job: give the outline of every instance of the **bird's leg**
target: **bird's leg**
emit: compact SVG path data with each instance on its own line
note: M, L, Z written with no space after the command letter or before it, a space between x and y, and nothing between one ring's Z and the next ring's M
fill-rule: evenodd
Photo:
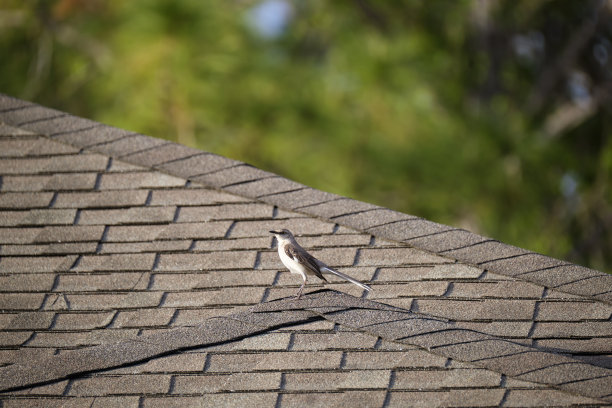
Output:
M304 276L304 280L303 283L299 289L297 293L296 298L298 300L300 299L306 283L306 279Z

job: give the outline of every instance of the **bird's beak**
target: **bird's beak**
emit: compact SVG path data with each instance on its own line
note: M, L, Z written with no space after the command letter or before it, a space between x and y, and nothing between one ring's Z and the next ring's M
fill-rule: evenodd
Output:
M270 230L269 232L272 234L276 234L275 235L282 233L279 231Z

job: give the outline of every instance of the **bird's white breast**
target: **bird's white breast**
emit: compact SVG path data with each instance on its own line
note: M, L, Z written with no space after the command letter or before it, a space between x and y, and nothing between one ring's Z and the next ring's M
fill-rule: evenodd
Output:
M306 268L288 256L285 251L285 244L281 243L278 247L278 252L282 263L288 268L291 273L295 273L304 276L307 272Z

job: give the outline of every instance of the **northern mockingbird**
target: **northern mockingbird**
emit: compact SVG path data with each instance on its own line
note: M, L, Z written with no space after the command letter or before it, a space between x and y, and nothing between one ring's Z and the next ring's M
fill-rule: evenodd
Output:
M321 261L315 258L297 243L292 233L288 229L283 229L279 231L268 231L274 235L278 241L278 250L279 256L283 264L288 268L291 273L300 274L303 279L303 283L297 293L296 298L299 299L307 281L307 275L314 275L327 282L327 280L322 273L335 275L356 285L370 292L370 287L356 280L349 276L331 268Z

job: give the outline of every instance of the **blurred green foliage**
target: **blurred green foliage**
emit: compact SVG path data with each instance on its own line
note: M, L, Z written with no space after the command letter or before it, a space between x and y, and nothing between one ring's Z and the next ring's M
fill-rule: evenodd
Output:
M612 4L608 1L503 0L423 1L293 1L287 0L210 2L198 0L3 0L0 4L0 91L109 124L176 141L254 164L308 185L477 232L532 250L604 270L612 266L612 113Z

